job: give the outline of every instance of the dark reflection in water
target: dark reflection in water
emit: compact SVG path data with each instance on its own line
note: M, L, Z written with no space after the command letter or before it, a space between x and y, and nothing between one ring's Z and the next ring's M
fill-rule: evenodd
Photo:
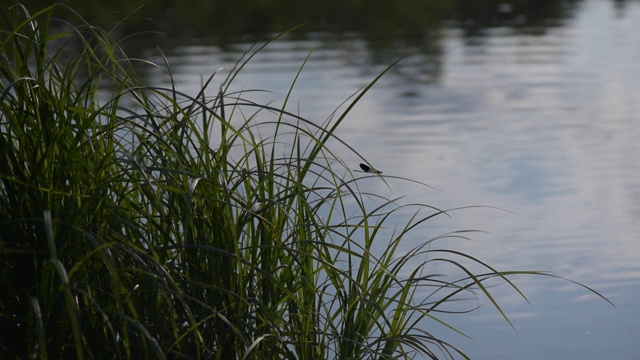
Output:
M443 21L454 20L476 28L496 26L530 24L550 26L568 17L573 10L577 0L558 1L554 0L449 0L433 1L411 0L392 2L379 0L363 1L331 1L313 0L304 2L275 0L268 1L246 0L232 1L216 0L128 0L124 1L73 0L65 2L88 17L103 22L122 20L122 16L134 13L139 16L149 16L157 20L152 25L157 29L178 26L180 31L188 30L197 35L212 35L223 39L245 34L265 34L283 31L306 22L308 32L361 32L370 34L373 41L394 38L401 34L414 33L439 26ZM40 5L53 4L55 0L37 1L32 0L24 2Z
M159 48L166 51L182 46L205 44L219 46L222 51L233 52L234 44L256 42L302 25L289 35L288 39L300 41L309 40L347 52L352 50L338 47L354 37L362 41L367 51L358 60L360 67L375 64L388 64L412 51L422 54L420 69L412 69L405 80L411 83L438 81L442 72L443 40L447 28L460 28L466 44L472 47L481 45L491 34L492 29L509 29L512 34L541 36L551 29L561 26L574 15L582 0L488 0L430 1L414 0L393 2L385 1L273 1L135 0L120 1L70 0L65 3L95 24L112 27L115 38L136 35L121 44L131 57L147 57ZM25 0L25 4L35 11L45 5L55 4L55 0ZM618 0L614 3L619 14L624 13L629 1ZM70 11L60 8L56 16L74 18Z
M453 321L477 341L468 341L441 328L441 333L477 359L640 359L640 312L637 305L640 289L640 147L637 140L640 136L640 2L597 0L574 1L460 1L355 2L264 2L252 8L250 2L182 1L148 2L145 11L163 21L134 25L132 32L150 26L165 33L125 43L131 56L148 57L158 54L157 46L168 56L179 88L195 95L202 79L222 67L230 67L260 35L276 33L307 19L308 25L263 50L237 78L237 89L263 89L275 92L268 100L281 101L304 58L314 51L293 92L304 117L321 122L347 97L374 78L384 66L413 49L419 49L387 74L348 118L338 133L386 174L418 179L443 190L437 192L390 182L395 195L415 194L415 200L442 208L481 204L503 207L520 215L480 210L455 213L455 222L431 224L411 242L459 228L487 229L491 234L475 236L473 242L451 244L502 269L544 269L586 283L610 297L619 307L613 310L580 289L562 282L527 278L517 279L534 306L530 306L512 293L497 294L519 332L515 332L487 307ZM110 13L104 2L83 1L90 16ZM152 85L168 82L161 71L149 71L144 74ZM136 5L134 0L121 3L123 12ZM383 184L369 184L380 192L388 191ZM296 8L303 15L291 15ZM357 165L358 159L344 159Z
M235 43L241 37L255 41L269 34L279 33L300 25L305 25L293 34L304 39L318 32L338 36L347 33L355 33L366 42L374 57L386 62L397 54L393 53L386 57L380 57L391 49L400 47L404 50L422 46L427 53L438 47L442 29L452 23L465 30L466 35L480 36L487 28L502 26L542 33L549 27L559 26L574 13L579 0L518 0L508 1L496 0L428 1L418 0L396 1L325 1L317 0L304 2L275 0L269 1L143 0L110 1L88 0L71 0L66 3L94 23L108 25L119 23L118 29L128 34L140 31L155 31L165 34L164 38L186 40L190 38L222 46ZM23 2L34 9L57 2L55 0L27 0ZM624 8L624 1L616 1L620 8Z

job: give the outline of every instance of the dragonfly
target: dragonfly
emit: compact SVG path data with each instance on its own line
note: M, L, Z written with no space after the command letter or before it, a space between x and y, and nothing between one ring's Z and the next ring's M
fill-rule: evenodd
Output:
M370 166L363 163L359 163L361 164L359 165L363 172L368 173L379 175L382 180L389 189L391 189L389 185L384 179L381 175L382 173L382 171L380 171Z
M369 173L378 174L382 174L382 171L380 171L363 163L360 163L360 167L364 172Z

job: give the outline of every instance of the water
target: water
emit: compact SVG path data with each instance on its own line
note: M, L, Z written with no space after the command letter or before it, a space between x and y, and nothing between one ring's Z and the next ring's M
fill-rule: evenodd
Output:
M450 244L501 269L547 270L593 287L616 304L616 309L578 286L555 279L523 277L516 280L532 305L504 287L495 292L517 331L511 328L490 305L450 320L473 339L465 338L444 329L434 329L475 359L640 359L640 310L636 301L640 296L640 144L640 3L593 0L580 3L571 17L557 26L525 30L495 27L470 37L466 29L453 25L441 30L436 45L411 55L381 79L354 110L337 133L385 173L424 181L440 191L389 181L395 195L410 194L412 199L442 208L485 204L509 210L473 209L456 212L447 229L482 229L489 233L473 235L473 241ZM314 50L295 88L292 110L320 123L347 97L372 80L387 64L399 57L402 51L375 54L356 33L332 40L320 34L300 40L285 40L270 45L251 62L236 81L237 88L271 90L264 98L281 102L306 56ZM164 47L180 89L194 94L200 86L202 76L232 65L249 43L232 44L224 50L204 40ZM436 234L444 229L440 225L421 229L413 241ZM344 159L357 167L358 159L347 154ZM378 190L386 195L390 191L381 183Z

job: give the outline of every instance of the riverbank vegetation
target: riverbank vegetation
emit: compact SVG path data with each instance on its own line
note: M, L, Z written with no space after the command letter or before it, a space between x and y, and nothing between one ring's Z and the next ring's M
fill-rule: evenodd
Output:
M165 69L168 83L173 84L167 59L155 63L128 57L106 31L76 17L74 21L57 21L55 11L74 12L61 4L30 14L24 6L0 6L3 33L0 37L0 199L0 356L4 359L105 359L371 359L410 358L419 353L427 357L465 357L452 343L438 337L434 329L456 330L438 316L456 310L448 305L471 298L470 310L480 301L489 303L509 322L488 284L501 283L525 297L509 279L512 275L541 274L527 271L499 271L470 255L446 249L448 238L469 236L465 231L433 235L411 248L401 245L410 232L436 218L451 214L424 204L398 205L399 201L359 190L362 179L388 175L353 173L354 165L343 163L332 144L369 162L336 135L351 109L379 77L352 97L331 121L317 124L288 109L286 100L279 108L251 101L251 91L232 92L230 86L260 47L248 52L212 91L209 85L223 75L214 74L204 79L201 93L183 94L174 87L151 87L141 82L135 72L143 66ZM394 221L409 210L410 215L400 225Z

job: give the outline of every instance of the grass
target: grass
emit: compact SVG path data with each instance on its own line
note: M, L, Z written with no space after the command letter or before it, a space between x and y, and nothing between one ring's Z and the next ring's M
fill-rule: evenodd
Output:
M4 155L0 157L0 333L0 358L87 359L375 359L410 358L419 353L429 358L467 357L452 344L432 334L431 328L453 328L438 317L452 303L467 298L484 298L510 323L488 285L498 280L525 297L509 279L512 275L549 274L529 271L499 271L471 256L436 245L449 238L469 236L465 230L433 237L408 250L402 246L404 237L419 225L449 213L424 204L398 205L399 199L388 199L359 190L362 177L352 171L327 144L338 144L361 158L357 151L336 136L336 130L351 109L384 72L354 96L333 120L319 125L287 110L287 99L280 108L251 101L251 92L230 91L234 78L262 47L249 51L224 78L223 86L210 97L205 92L220 74L210 75L197 95L182 94L173 87L153 87L143 84L135 73L141 65L165 69L169 84L175 84L166 58L159 63L129 58L107 31L91 26L70 8L60 4L31 14L19 4L0 6L3 28L0 42L0 146ZM74 25L55 18L56 11L74 15ZM409 208L412 213L399 228L396 220Z

